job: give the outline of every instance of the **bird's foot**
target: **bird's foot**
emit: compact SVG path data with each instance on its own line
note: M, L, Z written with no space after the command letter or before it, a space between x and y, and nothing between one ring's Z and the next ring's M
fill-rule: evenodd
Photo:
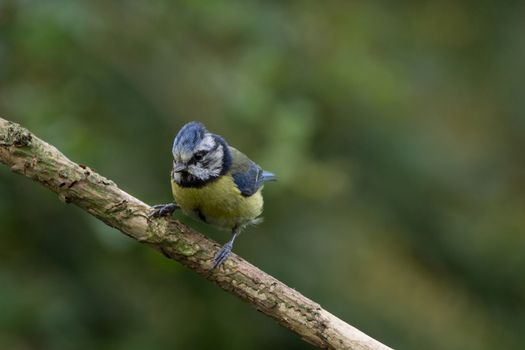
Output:
M167 216L171 215L175 210L179 208L178 204L172 203L168 203L166 204L160 204L152 206L153 210L149 213L149 216L155 218Z
M233 245L233 241L229 241L219 250L214 259L214 262L213 269L215 269L225 262L231 253Z

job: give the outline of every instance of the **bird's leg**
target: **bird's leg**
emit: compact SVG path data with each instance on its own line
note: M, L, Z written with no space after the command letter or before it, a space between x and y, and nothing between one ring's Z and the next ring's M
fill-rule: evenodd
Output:
M218 267L223 263L225 262L228 257L231 253L234 241L236 238L240 233L240 229L235 227L232 231L232 236L230 240L219 250L214 259L214 263L213 268L214 269Z
M166 204L160 204L152 206L153 210L149 213L149 216L155 218L167 216L172 214L175 210L179 208L179 206L175 203L168 203Z

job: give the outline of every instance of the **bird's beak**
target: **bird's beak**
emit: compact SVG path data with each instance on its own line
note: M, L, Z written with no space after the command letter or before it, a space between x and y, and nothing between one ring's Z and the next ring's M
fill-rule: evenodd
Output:
M177 173L180 172L187 170L187 166L185 164L181 163L174 163L173 166L173 171Z

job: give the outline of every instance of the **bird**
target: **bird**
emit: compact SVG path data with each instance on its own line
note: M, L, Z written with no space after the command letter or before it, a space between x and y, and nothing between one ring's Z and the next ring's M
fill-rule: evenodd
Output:
M214 257L212 269L216 269L225 262L231 253L234 242L244 228L248 226L257 224L262 221L261 215L263 210L263 197L261 192L266 182L277 180L276 176L272 173L264 170L247 156L235 148L229 145L223 137L209 132L203 124L194 120L184 125L177 134L174 139L172 148L173 166L171 173L171 186L174 202L163 204L154 205L149 215L154 218L169 216L178 208L186 215L218 229L231 232L231 238L222 247Z

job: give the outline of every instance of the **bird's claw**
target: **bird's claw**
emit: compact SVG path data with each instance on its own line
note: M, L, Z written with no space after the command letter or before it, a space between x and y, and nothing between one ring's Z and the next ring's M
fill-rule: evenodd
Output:
M231 242L226 243L218 252L214 258L214 262L213 269L215 269L225 262L231 253L233 245L234 244L230 241Z
M167 216L171 215L175 210L179 208L177 204L173 203L169 203L167 204L160 204L152 206L153 210L149 213L149 217L155 218Z

